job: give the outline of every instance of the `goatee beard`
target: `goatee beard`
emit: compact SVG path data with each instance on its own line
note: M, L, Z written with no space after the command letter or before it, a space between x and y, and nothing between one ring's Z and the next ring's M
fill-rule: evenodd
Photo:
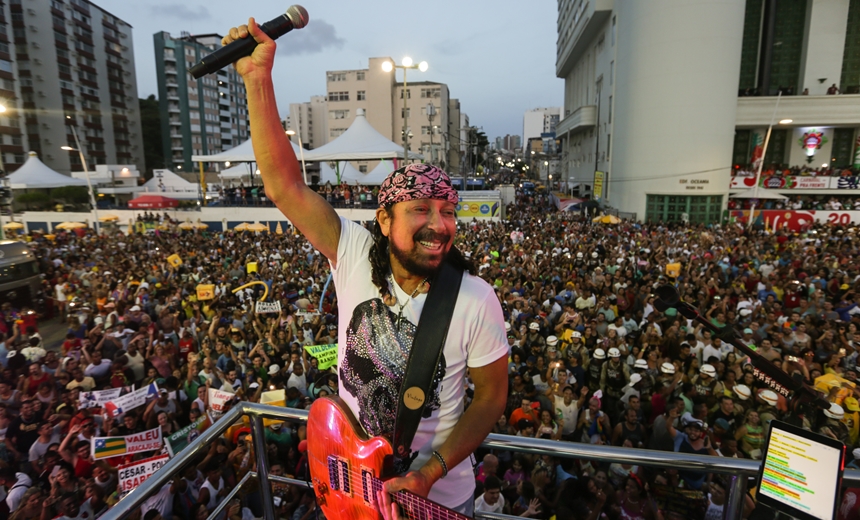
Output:
M389 238L389 247L392 254L402 267L412 274L423 277L432 279L441 264L441 260L436 266L430 266L422 263L408 251L398 248ZM442 261L448 254L447 252L442 255ZM415 239L416 247L421 247L417 245L418 239Z

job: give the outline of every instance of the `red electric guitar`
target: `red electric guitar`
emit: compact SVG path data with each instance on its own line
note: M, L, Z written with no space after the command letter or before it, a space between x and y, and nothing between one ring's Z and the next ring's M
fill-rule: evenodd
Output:
M394 453L389 440L383 437L370 437L354 416L349 408L339 397L329 396L315 401L310 410L307 427L308 463L313 486L318 502L328 520L361 520L382 518L375 505L375 493L382 488L383 481L379 477L382 472L385 457ZM392 500L400 506L402 517L412 520L472 520L468 517L407 491L400 491L392 495Z

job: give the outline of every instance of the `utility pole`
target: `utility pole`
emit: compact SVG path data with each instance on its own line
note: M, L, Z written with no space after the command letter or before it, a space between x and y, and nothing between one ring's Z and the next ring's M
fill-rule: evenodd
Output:
M436 111L435 107L432 103L428 103L426 110L429 122L430 138L430 164L435 164L436 163L435 159L434 140L433 136L434 132L433 121L435 117Z

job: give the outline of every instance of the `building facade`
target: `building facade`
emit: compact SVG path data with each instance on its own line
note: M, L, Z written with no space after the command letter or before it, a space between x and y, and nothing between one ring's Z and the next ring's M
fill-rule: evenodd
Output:
M187 71L202 58L221 47L221 36L216 34L194 36L184 33L178 38L173 38L168 32L160 32L153 35L162 129L162 143L165 161L179 171L188 171L195 168L191 160L192 155L202 155L218 153L231 149L249 139L247 100L243 81L232 65L196 80ZM205 165L206 169L218 169L220 164Z
M633 0L563 0L559 3L556 75L565 80L565 107L556 132L562 144L560 175L571 183L589 184L602 175L602 193L593 193L621 211L635 213L640 220L716 222L727 204L733 170L747 168L775 112L777 93L782 93L776 118L793 122L775 126L764 162L787 167L808 167L810 163L799 141L810 133L821 133L831 147L818 149L817 167L849 166L860 123L860 10L859 0L800 0L789 2L762 0L688 1L682 11L673 1L661 0L644 3ZM830 86L836 86L844 95L826 95Z
M414 70L408 70L405 105L403 82L397 82L397 75L403 74L402 70L384 72L382 65L386 60L396 64L391 58L370 58L367 69L326 71L326 96L313 96L309 102L290 104L290 126L301 135L302 142L310 148L317 148L335 139L348 129L354 120L358 109L364 109L368 122L385 137L402 145L404 116L407 124L407 146L410 151L424 155L426 161L448 167L458 167L460 163L458 122L460 118L460 101L451 98L446 84L423 81L424 73ZM356 168L363 172L371 171L378 161L355 162ZM298 135L292 138L298 145Z
M14 171L26 160L25 151L34 151L47 166L66 175L83 168L78 153L60 150L62 145L77 148L71 127L75 127L88 166L109 163L135 164L140 169L145 168L135 72L131 25L86 0L55 0L35 2L13 0L0 5L0 101L7 109L0 118L0 153L5 170Z
M525 145L530 138L541 137L542 134L551 133L556 131L556 126L560 119L560 114L562 110L560 107L551 107L547 108L537 108L526 111L523 117L523 132L522 143L524 153L525 151Z

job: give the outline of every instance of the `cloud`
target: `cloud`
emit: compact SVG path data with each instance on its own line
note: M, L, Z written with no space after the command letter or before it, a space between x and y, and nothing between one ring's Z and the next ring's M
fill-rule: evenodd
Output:
M312 19L306 27L292 32L284 36L279 40L278 53L285 55L289 55L312 54L322 52L325 48L339 49L343 47L345 40L337 36L335 27L332 25L320 19Z
M161 5L150 6L150 11L152 15L160 17L172 17L186 21L191 20L203 20L212 18L206 6L200 5L195 7L179 4L159 4Z

